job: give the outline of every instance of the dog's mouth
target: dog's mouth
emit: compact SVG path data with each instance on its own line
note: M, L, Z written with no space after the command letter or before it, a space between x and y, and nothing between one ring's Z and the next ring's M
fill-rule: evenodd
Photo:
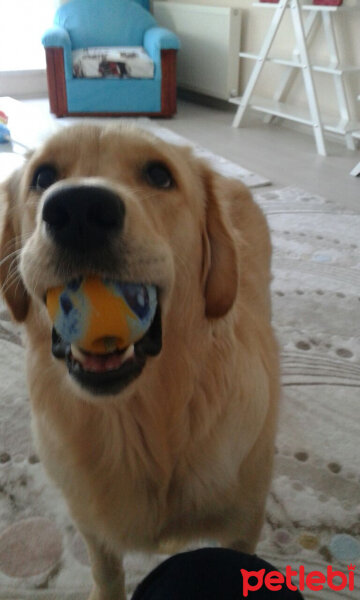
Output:
M159 303L151 325L143 337L138 341L121 350L117 350L104 354L95 354L85 351L73 344L66 343L54 327L52 331L52 353L55 358L65 360L69 373L79 385L94 395L111 395L118 394L141 374L149 356L155 356L160 353L162 346L162 332L161 311Z

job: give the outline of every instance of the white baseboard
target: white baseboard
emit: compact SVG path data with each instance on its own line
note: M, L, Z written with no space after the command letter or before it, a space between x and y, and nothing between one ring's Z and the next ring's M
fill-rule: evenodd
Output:
M35 98L47 96L47 87L46 70L27 70L25 71L2 71L0 79L0 96L10 96L18 99Z

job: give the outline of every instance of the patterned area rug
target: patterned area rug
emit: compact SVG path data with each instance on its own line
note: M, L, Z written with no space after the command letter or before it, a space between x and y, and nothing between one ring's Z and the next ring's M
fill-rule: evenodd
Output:
M304 592L305 598L337 600L360 597L360 469L359 450L360 428L360 341L359 322L360 300L359 242L360 220L359 210L343 207L294 187L277 190L269 189L256 192L255 197L267 215L274 243L273 278L272 282L274 322L282 349L282 371L283 391L274 479L268 501L266 522L257 553L283 570L287 564L297 571L302 564L306 573L317 569L325 574L328 565L348 576L348 564L356 564L354 593L346 583L343 590L333 591L325 584L323 592ZM58 493L48 482L31 440L29 404L22 371L23 351L19 330L10 321L6 310L2 305L0 314L0 598L23 600L82 600L86 598L91 579L86 551L79 535L69 519L65 505ZM126 557L127 587L129 598L136 584L166 555L148 556L133 554Z

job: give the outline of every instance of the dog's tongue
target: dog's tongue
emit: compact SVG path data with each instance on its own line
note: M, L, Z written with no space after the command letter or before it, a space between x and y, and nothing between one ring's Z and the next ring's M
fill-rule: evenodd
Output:
M123 353L115 352L107 354L93 354L85 353L78 349L76 346L72 345L71 350L73 356L81 365L84 370L94 372L104 372L119 369L125 361L131 359L134 354L134 346L132 345L128 347Z

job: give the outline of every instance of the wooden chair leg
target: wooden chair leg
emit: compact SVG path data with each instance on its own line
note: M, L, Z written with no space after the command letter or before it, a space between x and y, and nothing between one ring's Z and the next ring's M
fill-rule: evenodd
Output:
M68 113L67 106L66 85L65 78L64 53L62 48L54 47L49 47L45 48L46 54L47 77L50 107L50 111L58 117L63 117Z
M161 93L161 117L170 117L176 113L176 60L177 50L162 50L161 53L162 78Z

